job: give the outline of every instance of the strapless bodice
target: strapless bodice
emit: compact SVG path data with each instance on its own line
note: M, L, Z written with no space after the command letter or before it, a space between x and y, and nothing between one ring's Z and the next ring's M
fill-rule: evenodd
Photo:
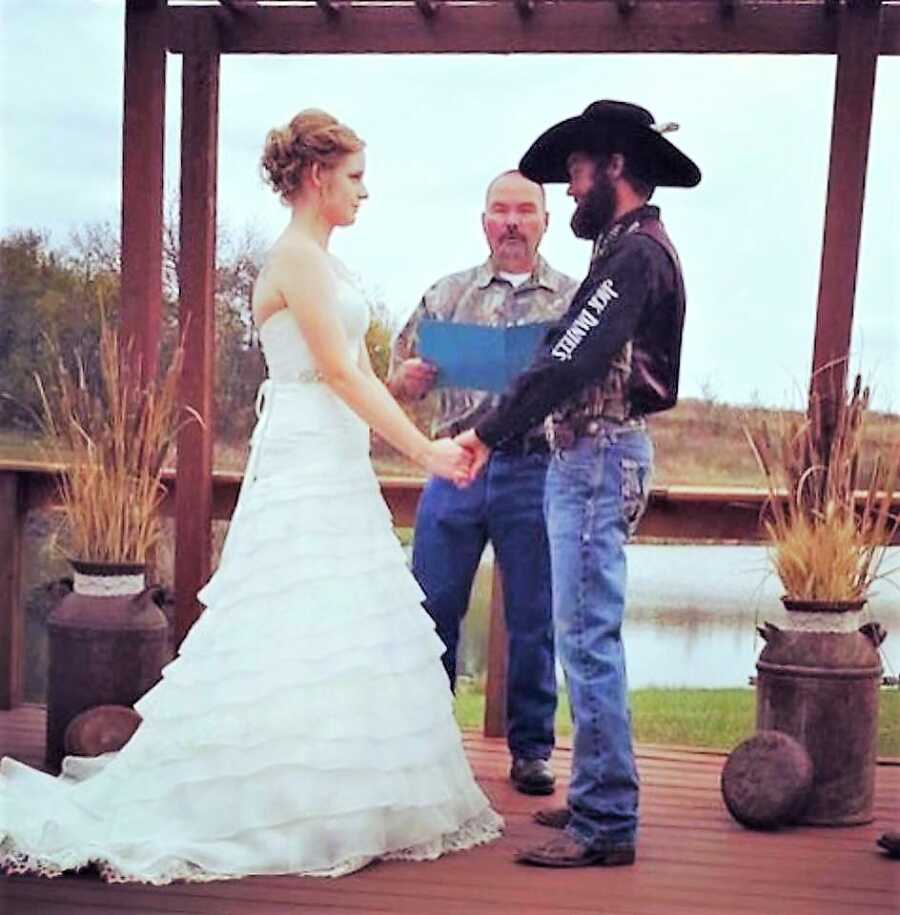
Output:
M316 377L314 360L297 322L289 308L284 308L270 316L260 327L259 334L267 367L268 378L276 382L314 381ZM369 324L369 310L367 302L358 288L336 269L337 291L334 307L344 329L350 358L357 359Z

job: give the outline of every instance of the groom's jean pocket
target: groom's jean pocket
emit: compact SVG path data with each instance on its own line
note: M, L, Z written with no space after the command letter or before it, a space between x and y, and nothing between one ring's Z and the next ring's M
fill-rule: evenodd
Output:
M648 505L650 480L652 468L649 463L643 463L630 457L622 457L620 462L621 496L622 515L629 538L634 535Z
M625 430L578 438L570 448L557 450L553 457L547 496L568 504L581 503L591 506L592 511L602 503L609 510L617 510L627 537L633 536L646 510L649 498L653 461L653 450L648 434L643 430Z

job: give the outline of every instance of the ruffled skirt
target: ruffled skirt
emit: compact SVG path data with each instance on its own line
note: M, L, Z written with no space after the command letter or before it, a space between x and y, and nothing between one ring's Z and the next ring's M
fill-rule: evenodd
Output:
M256 874L343 875L378 859L425 860L497 839L503 824L473 779L453 715L452 698L440 659L444 648L421 604L423 596L407 567L368 457L368 429L350 414L335 408L332 421L305 425L309 396L301 385L284 385L272 394L256 430L246 483L226 541L220 568L199 595L206 608L159 681L135 706L144 720L122 751L94 759L67 758L57 779L6 758L0 766L0 862L8 871L53 874L94 863L108 880L156 883L226 879Z

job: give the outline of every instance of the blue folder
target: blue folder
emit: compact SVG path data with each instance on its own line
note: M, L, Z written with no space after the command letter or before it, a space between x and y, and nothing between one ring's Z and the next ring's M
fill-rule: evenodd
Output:
M436 385L481 390L497 393L505 391L512 380L529 365L543 337L553 322L542 322L506 327L497 327L424 319L419 328L419 356L437 366L438 370Z

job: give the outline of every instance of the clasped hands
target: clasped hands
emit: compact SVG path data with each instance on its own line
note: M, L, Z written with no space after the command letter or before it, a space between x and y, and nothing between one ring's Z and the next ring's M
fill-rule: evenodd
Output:
M432 442L429 458L425 463L429 471L452 481L460 488L468 487L481 472L490 455L490 450L477 436L474 431L469 430L452 439L440 439ZM410 358L402 362L394 372L389 386L391 393L403 400L419 400L433 388L438 372L437 366L419 358Z
M460 473L454 477L454 483L459 487L464 488L468 486L477 478L484 468L491 454L491 449L479 439L475 431L470 429L453 438L454 443L462 449Z
M431 443L432 455L431 472L449 479L459 488L466 488L479 476L490 456L491 449L480 440L472 429L452 438L439 439Z

